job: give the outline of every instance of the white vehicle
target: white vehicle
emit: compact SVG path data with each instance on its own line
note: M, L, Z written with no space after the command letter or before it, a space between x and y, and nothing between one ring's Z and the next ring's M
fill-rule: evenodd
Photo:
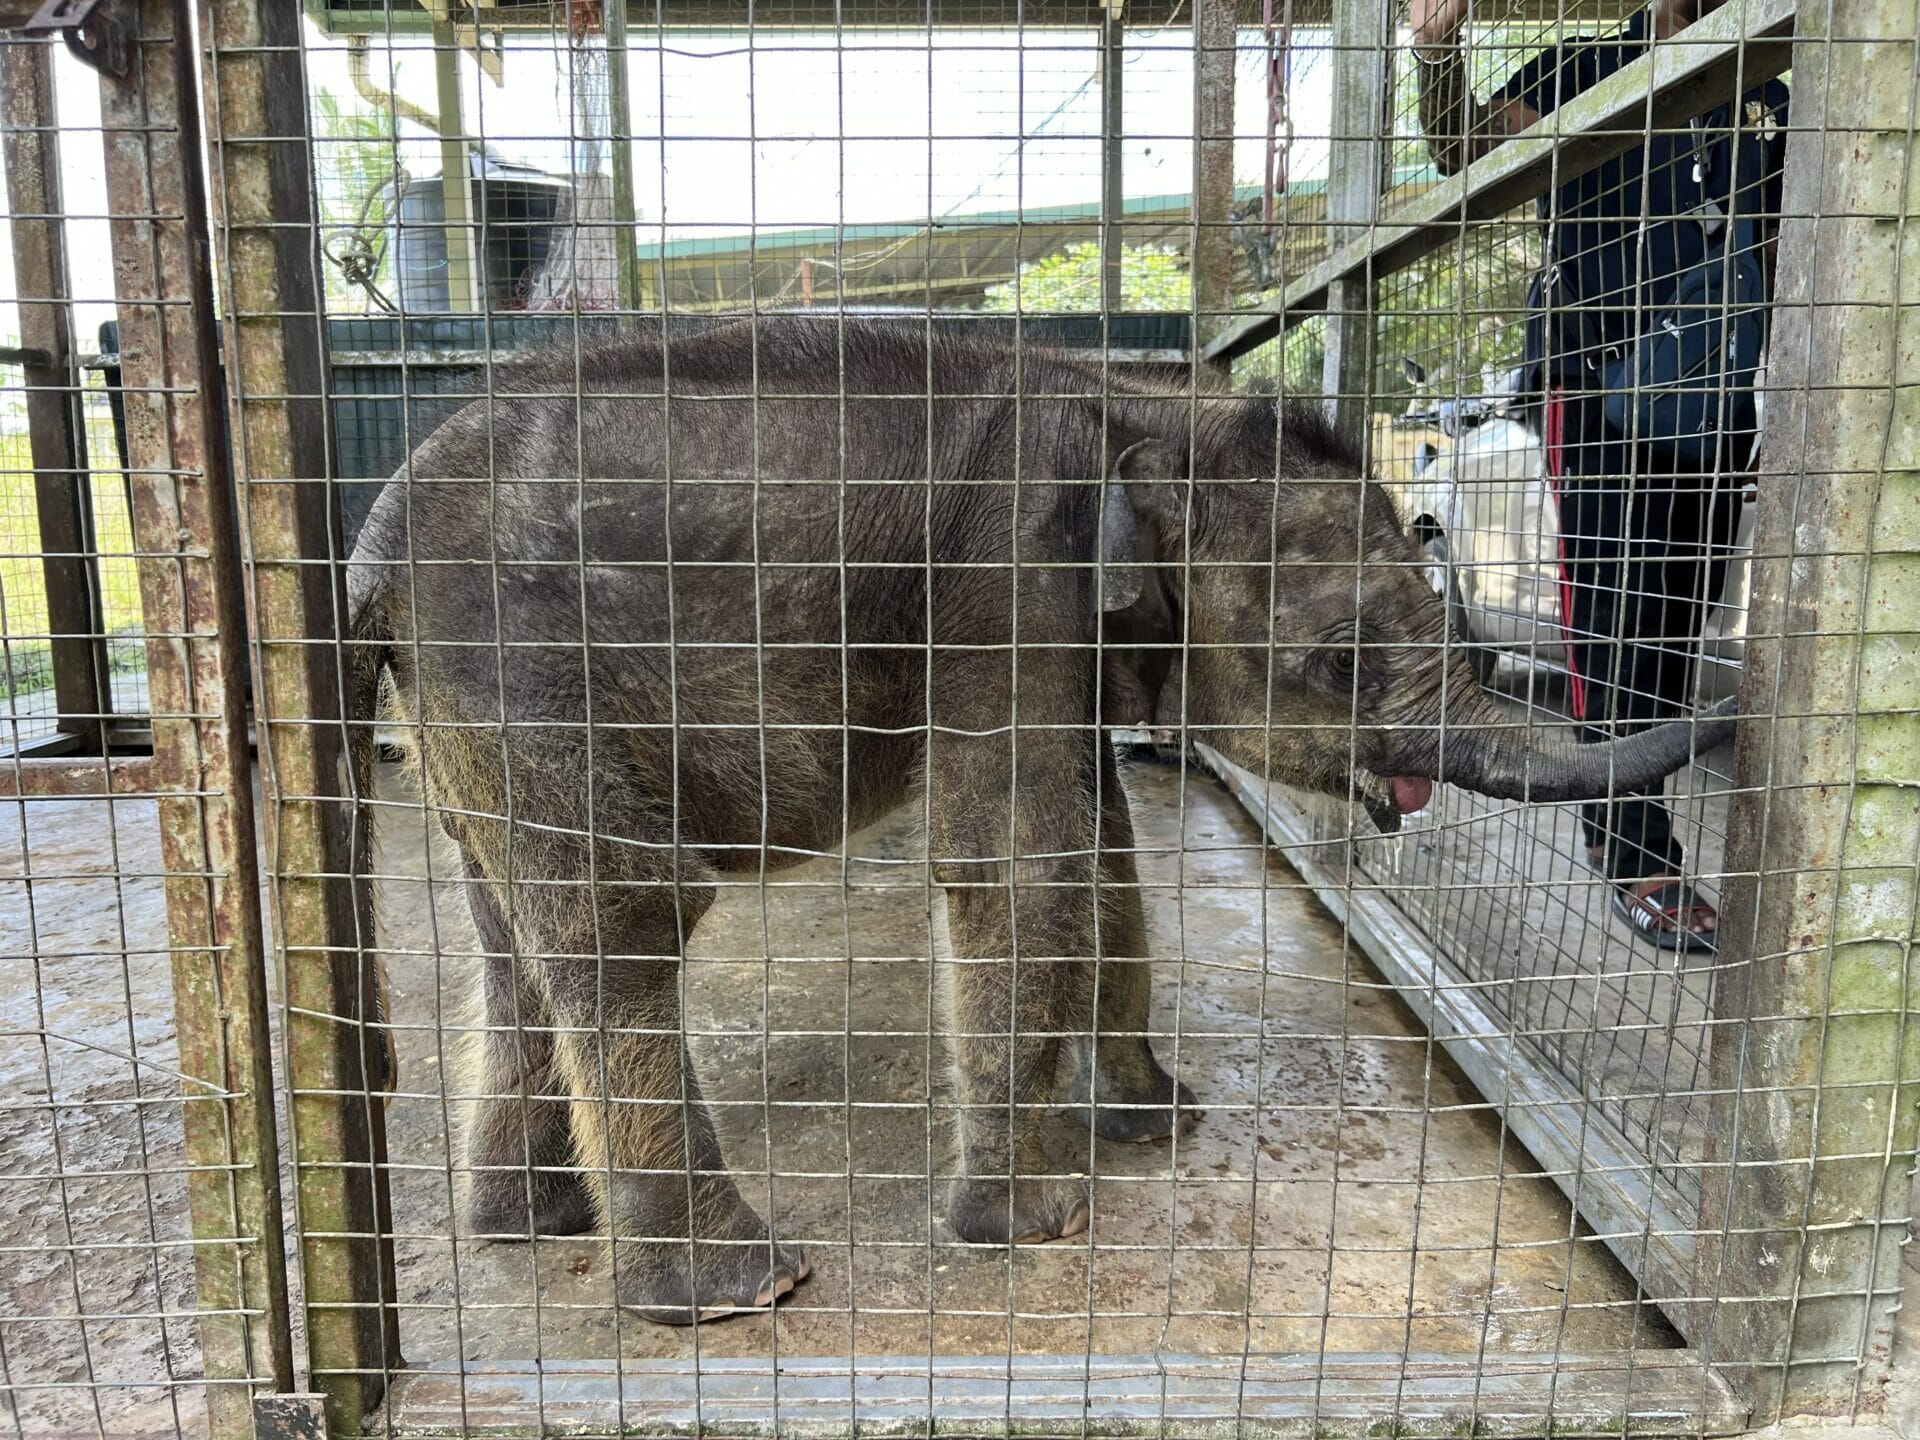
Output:
M1416 388L1415 399L1395 424L1439 430L1447 445L1422 444L1411 482L1398 487L1403 513L1432 563L1428 578L1448 601L1450 624L1482 683L1526 694L1539 679L1567 674L1567 650L1561 625L1558 511L1545 474L1544 446L1512 401L1519 375L1482 395L1435 401L1422 368L1407 359L1406 371ZM1707 615L1695 688L1705 703L1736 691L1743 657L1755 486L1747 485L1722 593Z

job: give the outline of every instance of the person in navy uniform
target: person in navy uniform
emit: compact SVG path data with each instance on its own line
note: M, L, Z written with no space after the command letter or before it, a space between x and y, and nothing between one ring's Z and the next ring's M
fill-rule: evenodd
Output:
M1567 179L1540 201L1548 258L1530 297L1524 356L1561 530L1561 619L1568 636L1573 711L1586 740L1686 713L1706 606L1718 598L1757 436L1751 423L1713 436L1705 459L1650 439L1636 422L1624 431L1606 415L1607 370L1674 296L1688 270L1736 241L1758 256L1763 294L1769 297L1789 92L1772 78L1595 168ZM1448 176L1685 29L1719 0L1655 0L1610 35L1569 38L1537 55L1482 101L1472 95L1461 41L1469 0L1410 0L1409 20L1419 75L1418 116L1437 169ZM1667 806L1655 792L1584 805L1581 819L1587 859L1612 881L1612 907L1640 937L1666 949L1712 949L1718 917L1685 878L1685 857Z

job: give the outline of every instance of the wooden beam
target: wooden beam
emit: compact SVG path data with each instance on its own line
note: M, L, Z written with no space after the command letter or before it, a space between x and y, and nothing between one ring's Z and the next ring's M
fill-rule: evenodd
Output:
M150 786L155 792L180 1072L211 1089L210 1099L184 1107L183 1138L208 1433L216 1440L252 1440L251 1390L285 1392L293 1380L269 986L244 682L247 641L220 348L217 338L194 33L188 0L141 0L115 9L139 40L124 77L99 77L100 126L123 372L133 545L138 561L153 739Z
M1736 84L1747 89L1792 65L1791 37L1798 0L1728 0L1727 4L1542 120L1412 203L1387 216L1371 233L1342 247L1257 312L1239 320L1206 347L1207 359L1232 359L1276 337L1292 317L1324 311L1336 285L1379 280L1455 240L1461 225L1497 218L1560 184L1642 143L1649 130L1676 129L1725 98Z
M1703 1179L1701 1283L1742 1302L1724 1308L1709 1358L1753 1400L1759 1425L1794 1414L1854 1415L1879 1409L1893 1357L1912 1205L1920 1054L1914 1043L1916 941L1920 941L1920 671L1920 475L1914 466L1912 397L1920 387L1920 349L1914 344L1914 277L1920 274L1920 228L1913 224L1915 0L1832 0L1801 11L1784 175L1756 527L1738 759L1729 821L1708 1092L1715 1097Z
M379 1084L381 1040L374 1026L371 886L354 884L355 842L367 822L350 797L340 673L345 576L338 499L328 480L327 412L308 109L302 75L302 22L283 0L202 0L200 33L207 47L207 130L236 461L244 483L253 607L255 728L265 802L264 841L274 875L274 931L284 1003L284 1096L289 1125L305 1337L302 1388L324 1393L332 1435L355 1435L401 1360L383 1108L367 1092Z
M485 279L480 259L482 216L475 215L473 205L476 189L471 174L469 141L464 128L464 91L458 35L451 25L435 25L433 37L439 129L446 278L449 312L472 313L485 310Z
M1330 246L1346 235L1367 235L1379 215L1388 169L1386 160L1392 128L1389 106L1394 49L1392 21L1387 0L1337 0L1333 34L1334 51L1327 218ZM1365 453L1371 444L1372 356L1376 313L1373 272L1363 270L1334 278L1329 285L1322 382L1335 428ZM1233 354L1212 355L1208 356L1229 363Z
M1102 311L1108 315L1124 309L1123 277L1125 193L1124 188L1124 140L1125 0L1106 0L1102 15L1100 65L1099 69L1101 100L1101 174L1100 245L1101 249L1100 300Z
M1191 267L1196 340L1207 341L1231 321L1233 256L1232 233L1234 123L1238 31L1232 0L1194 0L1194 166Z
M609 135L618 310L630 314L638 305L639 283L637 274L636 237L637 216L632 159L632 125L629 89L627 30L627 7L617 2L605 5L605 45L607 56Z

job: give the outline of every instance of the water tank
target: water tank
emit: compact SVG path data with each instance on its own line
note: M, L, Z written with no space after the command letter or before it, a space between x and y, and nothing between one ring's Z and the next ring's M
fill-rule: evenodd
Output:
M489 311L523 308L527 283L541 266L553 241L555 220L570 189L570 181L475 152L469 156L470 213L475 223L475 247L483 252L484 306ZM396 208L398 231L392 250L396 257L395 281L402 310L409 314L457 312L469 309L465 295L456 300L449 294L445 196L441 177L408 180Z

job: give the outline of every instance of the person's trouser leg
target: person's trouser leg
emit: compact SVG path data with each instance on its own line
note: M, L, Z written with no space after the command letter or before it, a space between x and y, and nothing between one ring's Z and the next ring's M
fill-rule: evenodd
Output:
M1637 458L1605 429L1593 397L1577 397L1549 418L1549 467L1557 495L1562 536L1562 619L1568 634L1575 712L1583 740L1599 740L1684 712L1690 697L1694 661L1707 601L1718 593L1738 498L1697 474L1678 474L1659 452L1643 449ZM1582 827L1588 848L1605 847L1607 874L1618 881L1678 872L1683 856L1669 813L1655 791L1582 806Z

